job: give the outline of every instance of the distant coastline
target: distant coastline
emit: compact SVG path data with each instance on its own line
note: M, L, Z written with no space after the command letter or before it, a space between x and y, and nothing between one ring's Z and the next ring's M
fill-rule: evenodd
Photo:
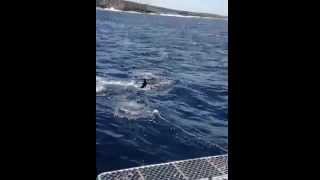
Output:
M201 13L185 11L171 9L154 6L143 4L133 2L124 0L96 0L96 7L113 11L121 11L136 12L141 13L154 14L170 16L174 16L195 17L211 18L220 19L227 19L227 16L223 16L215 14L205 13Z

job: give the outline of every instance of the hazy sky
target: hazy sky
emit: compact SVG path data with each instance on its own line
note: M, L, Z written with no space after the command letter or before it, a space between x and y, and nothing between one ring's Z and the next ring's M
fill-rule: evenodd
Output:
M143 3L147 3L148 4L153 5L170 8L181 10L193 11L198 12L205 12L218 14L223 15L228 15L228 0L129 0L131 1Z

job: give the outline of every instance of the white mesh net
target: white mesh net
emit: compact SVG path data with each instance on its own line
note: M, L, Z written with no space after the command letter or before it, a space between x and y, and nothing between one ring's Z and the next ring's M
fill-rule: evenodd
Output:
M97 178L99 180L228 180L228 155L221 155L219 156L214 156L192 159L185 160L181 161L176 161L168 163L156 164L121 170L106 172L99 174Z

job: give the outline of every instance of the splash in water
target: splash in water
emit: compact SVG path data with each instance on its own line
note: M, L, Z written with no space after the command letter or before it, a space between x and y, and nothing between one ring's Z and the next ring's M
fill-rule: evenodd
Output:
M132 78L128 80L108 80L105 78L100 77L96 76L96 93L99 95L105 95L106 93L113 94L117 93L122 94L126 92L126 91L135 90L139 90L153 92L165 92L171 88L175 81L165 78L165 76L157 75L149 72L145 72L141 71L143 72L134 72ZM141 88L142 85L144 80L146 80L147 84L144 88Z
M101 77L96 77L96 94L101 95L106 93L110 93L112 94L116 93L120 93L120 94L131 89L138 88L139 88L139 84L138 84L133 80L126 80L128 81L122 80L108 80Z
M115 117L130 120L148 120L152 121L154 118L156 114L150 108L147 104L131 100L132 101L127 101L121 102L116 106L114 114Z

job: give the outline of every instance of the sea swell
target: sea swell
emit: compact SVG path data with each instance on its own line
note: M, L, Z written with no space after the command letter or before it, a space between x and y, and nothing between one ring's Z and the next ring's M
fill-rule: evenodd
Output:
M99 172L124 168L145 164L165 162L171 160L177 160L224 153L228 152L228 43L227 22L218 20L211 20L196 18L182 18L142 15L135 15L128 13L101 10L97 10L96 50L96 125L97 171ZM149 83L145 88L141 88L144 78Z

